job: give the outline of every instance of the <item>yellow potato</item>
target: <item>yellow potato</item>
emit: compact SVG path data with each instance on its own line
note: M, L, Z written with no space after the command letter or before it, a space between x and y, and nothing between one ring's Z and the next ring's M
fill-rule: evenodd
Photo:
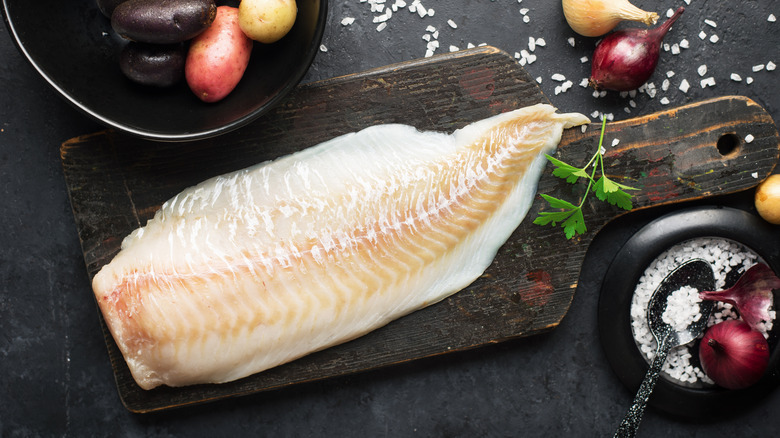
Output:
M297 6L295 0L241 0L238 15L240 28L250 38L259 42L269 44L277 41L287 34L294 24L297 14Z

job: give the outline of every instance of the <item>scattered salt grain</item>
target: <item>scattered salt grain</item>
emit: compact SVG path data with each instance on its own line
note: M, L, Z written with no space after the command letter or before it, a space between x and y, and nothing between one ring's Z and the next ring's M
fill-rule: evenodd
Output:
M528 15L524 15L522 19L523 22L525 23L529 23L530 21L530 17Z
M698 37L702 40L704 40L707 36L707 34L703 31L701 31L698 35Z
M545 47L546 45L546 41L543 39L545 38L537 38L536 41L536 45L541 47Z
M755 179L758 179L759 175L758 172L755 172L750 175Z
M540 76L536 78L537 83L541 84L542 82L542 77Z
M575 47L576 42L574 37L569 37L567 41L571 47Z
M589 84L589 82L588 78L582 78L579 84L580 87L587 88Z
M633 100L629 100L629 106L632 108L636 108L637 106L636 102L632 99Z
M595 118L594 119L598 118L600 114L599 111L595 111L591 113L591 118Z
M765 67L765 65L763 64L753 65L752 70L754 72L758 72L764 69Z
M730 76L730 79L736 82L741 82L742 80L741 76L740 75L736 73L732 73Z
M433 25L428 25L426 28L426 32L431 33L433 33L437 31L436 27L432 26Z
M714 21L709 19L705 19L704 22L706 24L714 28L718 27L717 26L717 23Z
M664 81L662 83L661 88L663 91L667 91L669 89L670 83L669 79L664 79Z
M588 57L586 56L584 56L580 58L581 63L585 63L588 62Z
M449 51L452 52L456 52L460 50L457 46L451 45L449 47Z
M746 143L750 143L754 140L754 136L751 134L747 134L749 135L746 135L744 140L745 140Z
M707 66L703 64L704 65L700 65L697 69L698 74L703 77L707 72Z
M720 40L719 39L718 35L714 34L713 34L709 39L712 44L716 43Z
M585 133L587 129L587 125L581 125L581 132L584 133Z
M354 17L346 17L342 19L341 24L342 26L346 26L350 25L354 23L355 19Z
M666 43L664 43L663 46L663 50L667 52L670 51L671 47L670 44Z
M561 82L565 80L566 80L565 76L559 73L556 73L551 76L551 79L557 81Z
M679 91L680 89L683 93L687 93L688 89L689 91L690 86L687 80L685 79L683 79L680 84L679 87Z
M686 39L684 39L680 41L679 46L684 49L688 49L690 45L689 41Z
M319 46L319 50L322 52L327 52L328 50L328 48L323 44L322 44Z
M776 22L776 18L774 14L770 14L767 19L768 22Z
M529 9L527 8L521 8L519 12L520 12L521 15L526 15L529 11Z
M681 53L679 44L676 44L676 43L672 45L671 50L671 51L673 55L677 55Z
M536 41L534 37L529 37L528 45L528 49L532 52L535 50L536 46Z
M663 97L660 99L660 103L663 105L668 105L670 102L668 98L667 97Z
M716 86L715 78L713 77L707 77L709 78L702 79L700 82L701 88L712 87Z
M457 29L458 26L457 25L454 21L450 19L447 22L450 27L454 29Z
M667 18L671 18L674 14L674 10L670 8L670 9L667 10L666 13Z
M753 78L751 77L747 77L746 80L746 84L752 84L753 80Z
M774 71L776 68L776 64L771 61L768 61L766 65L766 70L769 71Z
M386 22L382 22L377 25L376 30L377 32L381 32L383 30L387 27L387 23Z
M618 145L620 141L619 139L613 139L612 143L611 144L612 147L614 147Z
M669 72L668 70L666 74L667 78L672 78L675 74L675 72L670 70Z

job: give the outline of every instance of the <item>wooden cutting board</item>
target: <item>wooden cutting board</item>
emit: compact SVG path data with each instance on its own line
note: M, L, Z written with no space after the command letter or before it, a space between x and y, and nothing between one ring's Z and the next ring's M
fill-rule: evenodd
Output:
M515 108L548 101L535 82L511 56L490 46L405 63L301 86L268 115L243 129L216 138L192 143L155 143L108 131L75 138L61 145L61 154L66 181L89 275L93 275L118 252L121 240L134 229L145 224L163 202L185 188L213 176L272 159L375 124L393 122L449 132L477 120ZM490 268L468 288L437 304L400 319L361 338L238 381L225 384L143 390L135 384L115 343L103 324L104 334L122 402L132 412L148 412L282 387L314 380L353 373L547 331L557 327L571 304L586 251L598 229L623 212L593 198L584 206L588 233L567 241L561 229L531 224L545 204L538 196L529 214L500 251ZM621 140L615 148L607 146L606 171L614 180L642 189L634 193L634 208L645 208L749 189L770 174L778 159L778 132L770 116L753 101L740 97L723 97L607 125L607 137ZM556 157L571 164L584 165L597 148L600 122L585 129L575 128L565 132ZM576 201L572 186L553 176L549 165L539 183L539 192ZM742 140L750 133L755 139L749 143ZM565 113L578 108L559 109Z

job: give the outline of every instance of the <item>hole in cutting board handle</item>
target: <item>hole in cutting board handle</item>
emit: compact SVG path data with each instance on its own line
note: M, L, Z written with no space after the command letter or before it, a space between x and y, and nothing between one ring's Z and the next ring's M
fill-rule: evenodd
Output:
M735 133L731 132L722 135L718 140L716 145L719 152L722 156L725 156L736 152L741 144L741 140Z

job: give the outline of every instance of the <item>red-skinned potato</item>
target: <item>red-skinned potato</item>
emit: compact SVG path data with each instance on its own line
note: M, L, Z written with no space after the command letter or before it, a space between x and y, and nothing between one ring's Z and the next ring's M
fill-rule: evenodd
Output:
M224 98L234 89L241 79L248 64L252 49L253 43L241 30L238 23L238 8L220 5L217 9L217 15L210 27L192 40L188 53L185 65L185 78L190 88L197 97L205 102L215 102Z

